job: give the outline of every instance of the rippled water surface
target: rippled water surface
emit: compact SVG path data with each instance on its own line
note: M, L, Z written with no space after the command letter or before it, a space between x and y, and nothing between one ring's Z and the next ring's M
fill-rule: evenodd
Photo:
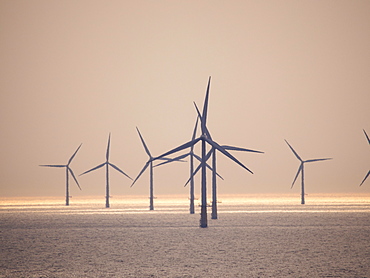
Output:
M199 206L195 214L189 215L187 196L160 196L155 201L155 211L148 211L149 200L145 197L116 197L111 200L111 209L104 208L104 198L71 199L70 207L63 206L63 198L26 198L0 199L0 277L370 277L370 195L307 195L306 205L300 205L299 196L269 195L226 196L220 196L218 220L210 220L210 208L208 208L208 228L199 228Z

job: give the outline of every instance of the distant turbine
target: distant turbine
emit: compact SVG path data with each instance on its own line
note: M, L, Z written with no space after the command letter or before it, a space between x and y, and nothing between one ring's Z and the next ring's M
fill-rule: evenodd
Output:
M139 178L145 171L149 166L150 171L149 176L150 174L150 194L149 198L150 200L150 204L149 208L150 210L154 210L154 191L153 172L153 158L141 134L138 128L136 127L139 136L141 140L143 146L149 158L149 160L148 160L131 185L131 187L134 185ZM180 158L172 158L174 159L168 158L161 158L159 159L164 160L167 162L179 161L182 159Z
M249 169L240 162L226 150L222 147L216 142L209 138L206 131L206 123L207 117L208 103L210 83L210 77L209 79L204 102L202 118L201 124L202 128L202 135L199 137L169 151L157 157L153 158L153 160L159 159L185 149L191 147L200 141L202 141L201 156L202 159L201 164L202 173L201 196L202 200L201 205L201 210L200 227L204 228L208 227L207 218L207 200L206 177L206 143L207 143L235 162L248 171L252 173Z
M362 185L370 174L370 169L361 183L360 186ZM367 134L365 130L363 130L364 133L367 139L369 144L370 144L370 140L368 135Z
M297 173L292 184L291 188L292 188L300 172L301 174L301 204L305 204L305 200L304 179L304 163L320 161L331 160L332 158L315 159L305 160L305 161L300 158L300 157L290 144L289 144L286 139L285 141L288 145L294 154L301 163Z
M81 188L72 170L69 166L76 154L80 148L82 144L80 144L80 145L68 161L69 162L65 165L40 165L38 166L47 167L54 167L61 168L65 167L66 169L66 206L69 206L69 174L70 172L72 176L81 191Z
M113 167L113 168L127 177L132 180L132 178L130 177L115 165L109 162L110 143L110 132L109 134L106 155L106 162L103 163L87 171L83 172L80 176L95 170L100 168L104 166L106 166L106 208L108 208L110 207L109 200L110 195L109 194L109 166Z

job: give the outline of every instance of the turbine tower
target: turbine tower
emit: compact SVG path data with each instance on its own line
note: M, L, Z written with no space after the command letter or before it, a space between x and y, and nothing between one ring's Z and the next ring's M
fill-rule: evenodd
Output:
M206 142L212 147L216 149L224 155L251 173L254 173L251 171L226 150L216 142L211 139L208 135L206 131L206 123L207 117L208 103L210 83L211 78L209 78L204 103L202 114L201 128L202 132L201 136L177 147L157 157L153 158L153 160L156 160L191 147L200 141L201 141L201 165L202 173L201 196L201 210L200 227L204 228L208 227L207 214L207 199L206 176Z
M189 167L190 173L190 182L189 197L190 203L189 208L190 214L194 214L195 212L194 202L195 198L194 189L194 180L193 176L194 168L194 157L195 157L200 161L201 161L200 157L194 154L194 145L192 145L188 154L190 157ZM197 117L195 125L192 136L192 140L194 140L196 137L196 132L198 124L198 121L199 117Z
M365 177L362 181L360 185L361 186L363 184L370 174L370 170L369 170ZM363 130L364 133L367 139L369 144L370 144L370 139L365 130Z
M81 188L72 170L69 166L76 154L80 148L82 144L80 144L80 145L73 154L68 161L69 162L65 165L40 165L38 166L47 167L53 167L62 168L66 168L66 206L69 206L69 173L71 174L76 183L80 190L81 190Z
M149 160L148 160L131 185L131 187L134 185L139 178L145 171L149 166L150 172L149 174L150 178L150 197L149 195L150 203L149 208L150 210L154 210L154 189L153 168L153 158L138 128L136 127L139 136L141 140L143 146L149 158ZM181 161L181 157L179 157L171 159L172 158L161 158L161 160L165 160L166 162Z
M100 168L104 166L106 166L106 208L108 208L110 207L109 200L110 195L109 190L109 166L110 166L127 177L132 180L132 178L130 177L115 165L109 162L110 146L110 132L109 134L106 155L106 161L103 163L87 171L83 172L80 176L88 173L95 170Z
M305 204L305 198L304 179L304 164L306 163L320 161L331 160L332 158L315 159L303 160L301 158L289 143L285 140L289 147L297 158L301 163L299 167L298 171L291 186L291 188L292 188L299 174L301 173L301 204Z

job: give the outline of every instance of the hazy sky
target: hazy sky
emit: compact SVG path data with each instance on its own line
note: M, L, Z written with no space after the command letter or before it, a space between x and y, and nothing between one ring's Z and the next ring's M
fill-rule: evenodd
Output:
M1 135L0 196L63 196L65 192L65 172L61 169L39 167L38 164L65 164L79 145L84 143L70 166L77 175L105 161L105 154L108 136L111 131L111 161L134 178L148 159L135 130L138 126L152 154L156 156L190 139L196 116L193 100L202 106L208 77L212 76L209 105L208 126L214 139L220 143L261 150L266 154L238 153L233 154L256 174L251 174L219 154L218 172L226 179L219 182L219 193L300 193L299 183L289 188L300 164L283 140L287 140L304 159L334 157L332 161L312 163L305 167L306 193L370 192L370 180L358 187L370 167L370 149L362 130L370 131L370 1L197 1L6 1L0 0L0 121ZM177 163L154 169L155 194L187 194L188 188L182 187L189 175L189 163ZM82 191L71 181L71 196L105 195L105 171L101 169L78 178ZM149 194L149 178L147 171L131 189L131 181L119 173L111 171L111 195ZM195 193L199 196L199 176Z

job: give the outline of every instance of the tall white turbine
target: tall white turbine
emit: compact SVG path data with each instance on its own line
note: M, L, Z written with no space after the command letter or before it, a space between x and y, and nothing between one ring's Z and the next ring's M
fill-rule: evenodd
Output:
M303 160L301 158L289 143L285 140L289 147L297 158L301 163L298 169L298 171L295 177L291 187L292 188L299 174L301 173L301 204L305 204L305 198L304 179L304 164L306 163L320 161L331 160L332 158L315 159Z
M210 83L211 78L209 78L204 103L203 109L201 126L202 132L201 136L177 147L157 157L153 158L153 160L159 159L185 149L189 148L197 143L201 141L202 145L201 150L201 159L202 157L201 165L202 173L201 196L201 210L200 227L204 228L208 227L207 214L207 199L206 176L206 142L212 147L216 149L233 161L238 164L246 170L252 173L250 170L239 161L226 150L219 145L219 144L208 137L206 130L206 123L207 117L208 103Z
M40 165L38 166L47 167L53 167L62 168L66 168L66 206L69 206L69 173L71 174L76 183L80 190L81 190L81 188L72 170L69 166L76 154L80 148L82 144L80 144L80 145L73 154L68 161L69 162L65 165Z
M110 166L127 177L132 180L132 178L125 173L115 165L109 162L110 146L110 132L109 134L106 155L106 161L103 163L87 171L83 172L80 176L88 173L95 170L100 168L104 166L106 166L106 208L108 208L110 207L109 200L110 195L109 190L109 166Z
M361 186L363 184L370 174L370 170L369 170L365 177L362 181L360 185ZM363 130L364 133L367 139L369 144L370 144L370 139L365 130Z
M139 178L145 171L149 166L150 172L149 174L150 178L150 197L149 195L150 203L149 208L150 210L154 210L154 189L153 168L153 158L138 128L136 127L139 136L141 140L143 146L149 158L148 160L131 185L131 187L134 185ZM168 158L161 158L161 160L165 160L166 162L181 161L181 158L177 157L179 158L172 158L174 159Z

